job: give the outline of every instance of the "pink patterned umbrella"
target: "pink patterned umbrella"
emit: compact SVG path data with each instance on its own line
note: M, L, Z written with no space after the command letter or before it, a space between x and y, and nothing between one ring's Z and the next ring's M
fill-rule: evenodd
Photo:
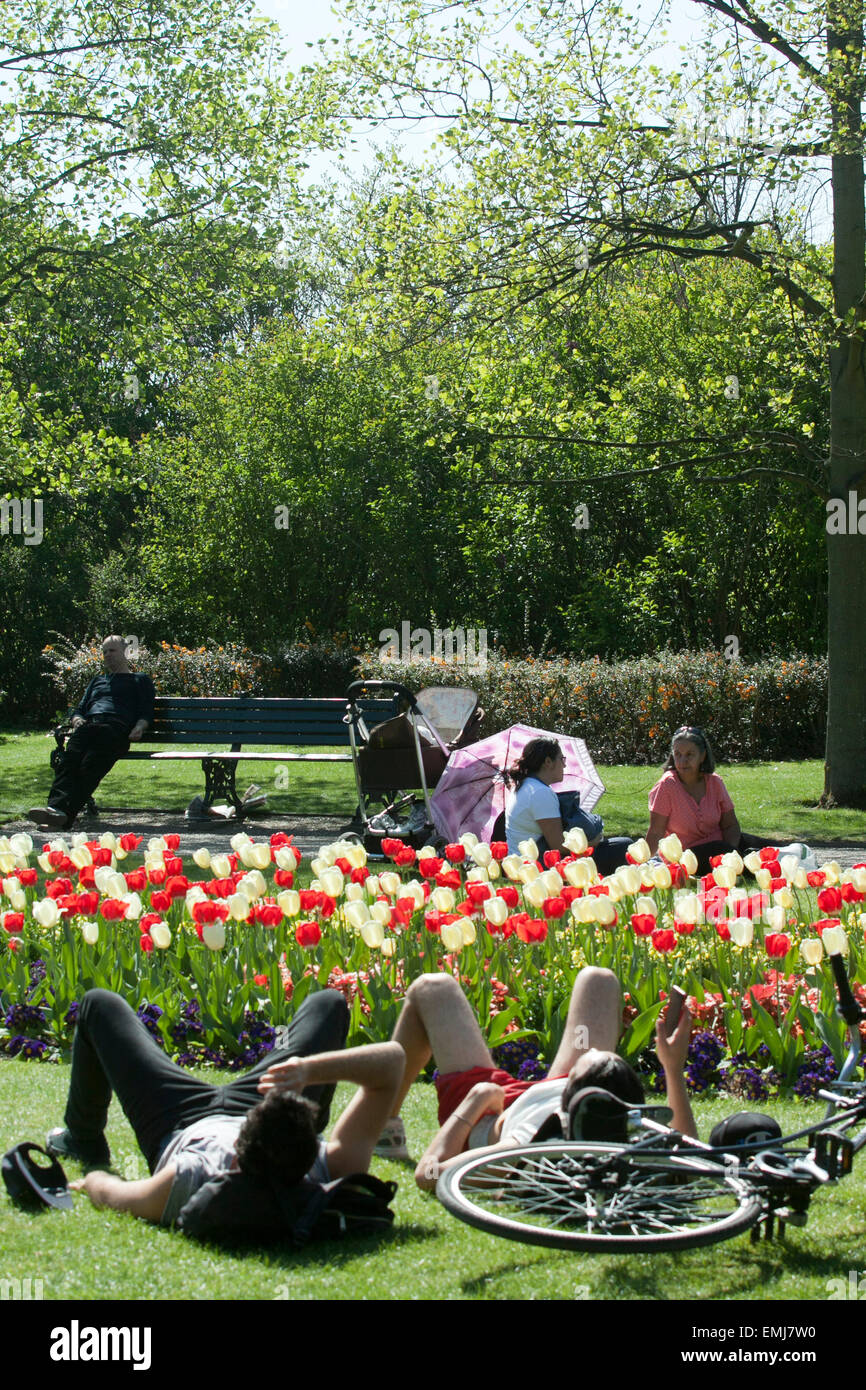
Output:
M460 834L471 831L482 841L489 839L498 815L504 810L507 790L500 774L515 764L529 740L541 737L556 740L562 749L566 764L566 774L553 791L577 790L580 794L581 809L589 811L596 805L605 790L583 740L518 724L452 753L431 801L437 831L449 841L455 841Z

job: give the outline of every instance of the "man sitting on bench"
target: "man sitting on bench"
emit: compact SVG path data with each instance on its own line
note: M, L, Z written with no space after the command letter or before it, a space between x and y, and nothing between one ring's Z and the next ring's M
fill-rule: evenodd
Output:
M114 1091L136 1135L152 1177L130 1182L99 1170L69 1186L86 1192L94 1206L124 1211L149 1221L172 1225L191 1196L214 1177L236 1168L256 1180L274 1178L290 1186L307 1175L321 1183L366 1170L405 1069L403 1050L394 1042L345 1049L349 1011L341 993L325 989L306 998L288 1028L284 1047L243 1075L222 1086L199 1081L169 1059L122 996L98 988L85 994L77 1017L65 1127L50 1131L46 1147L54 1154L74 1158L93 1168L111 1163L104 1131L111 1096ZM326 1141L318 1137L328 1122L331 1101L338 1081L354 1082L359 1088Z
M92 678L72 716L72 731L62 755L62 765L55 777L46 806L31 809L28 816L40 826L68 829L102 780L120 756L128 751L130 741L138 741L153 721L155 690L150 676L132 672L127 660L125 642L121 636L111 635L103 641L104 674Z
M585 1087L598 1087L635 1106L644 1103L643 1087L636 1073L614 1050L621 1030L622 1004L619 982L611 971L587 966L578 974L571 996L565 1032L546 1079L539 1082L518 1081L496 1067L464 993L449 974L423 975L410 985L393 1037L406 1054L406 1067L390 1119L376 1147L377 1154L408 1159L400 1109L410 1086L433 1055L438 1066L439 1130L416 1167L417 1185L431 1191L444 1165L468 1148L493 1148L530 1143L549 1117L567 1110L570 1098ZM668 1104L673 1112L672 1128L694 1138L697 1133L683 1078L692 1018L684 1006L676 1027L669 1037L662 1016L656 1032L657 1054L664 1070Z

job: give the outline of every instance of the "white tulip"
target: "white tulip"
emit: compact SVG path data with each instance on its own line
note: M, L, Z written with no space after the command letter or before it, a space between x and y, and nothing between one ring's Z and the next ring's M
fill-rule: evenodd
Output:
M794 897L789 887L786 886L776 891L773 895L773 900L775 904L784 909L788 909L794 906Z
M459 843L463 845L469 854L479 842L478 837L471 832L464 832L459 838Z
M488 882L489 876L488 868L481 865L476 865L467 872L465 877L467 882L479 882L484 883Z
M10 891L8 896L10 905L14 911L24 911L27 906L26 892L22 889Z
M187 890L185 897L185 904L188 914L191 915L192 908L195 903L209 901L208 896L204 890L200 885L194 885Z
M609 926L613 924L617 916L615 907L610 897L598 896L588 900L595 903L595 920L604 926Z
M347 902L356 901L366 901L366 896L364 886L362 883L349 882L346 886L344 897Z
M401 892L402 880L397 872L386 871L379 874L379 883L382 891L390 896L395 897Z
M86 845L81 845L71 849L69 857L76 868L80 869L87 866L92 865L93 860L92 853Z
M697 923L702 920L703 914L699 898L695 892L682 891L674 895L674 914L677 919L685 923Z
M489 845L479 842L469 850L470 855L479 866L486 867L491 863L493 857Z
M787 925L787 913L785 908L777 905L765 908L763 915L764 922L773 934L784 931Z
M203 925L202 938L206 946L213 951L221 950L225 946L226 936L226 929L224 921L217 921Z
M99 843L102 848L106 848L114 852L118 849L118 842L112 831L106 831L100 836ZM165 845L164 839L161 844L164 849Z
M540 878L539 878L525 885L523 895L525 900L537 909L541 909L544 902L550 895Z
M855 868L850 871L850 881L857 892L866 892L866 868Z
M801 865L800 857L791 855L785 855L779 860L782 875L790 884Z
M722 864L732 868L736 877L743 873L744 866L744 862L742 858L735 849L723 855Z
M388 938L383 941L381 948L381 954L388 957L392 957L396 952L396 942L394 938Z
M0 872L7 874L11 874L18 865L18 856L11 852L0 853ZM47 867L44 872L50 872Z
M754 933L754 924L750 918L742 916L731 919L729 923L730 938L735 945L742 947L746 947L752 944Z
M43 927L50 928L56 926L62 915L55 900L47 898L33 904L32 913L35 920Z
M240 921L245 921L249 915L250 909L250 900L244 893L236 892L226 900L230 916L233 920Z
M628 854L635 864L643 864L649 861L652 856L649 846L645 838L641 838L628 846Z
M215 878L222 879L228 878L231 874L232 870L231 861L226 854L212 856L210 863L210 869L212 874Z
M579 827L571 827L563 833L563 844L566 849L575 854L583 854L586 850L588 846L588 842L587 837L583 829Z
M521 864L518 877L522 883L527 884L536 880L540 874L538 863L534 861L526 861Z
M142 900L137 892L128 892L123 895L121 900L126 903L126 920L137 920L141 917L143 910Z
M522 863L521 857L517 855L507 855L501 862L501 866L502 870L508 879L514 882L519 880Z
M317 858L318 862L324 867L330 867L334 865L338 855L337 846L331 844L320 847Z
M372 903L370 910L371 917L384 926L389 926L391 922L391 907L386 903L381 901L377 901Z
M743 862L746 869L754 876L762 867L763 862L760 857L758 851L752 851L746 855Z
M499 927L503 926L509 914L509 909L503 898L494 897L486 900L482 905L482 911L488 923L493 927Z
M247 833L238 831L231 839L230 842L231 847L236 853L240 853L241 847L252 843L252 839Z
M756 886L763 892L767 892L770 888L772 880L772 874L767 868L760 868L755 874Z
M842 876L842 871L838 861L828 861L821 866L821 870L825 876L825 886L834 886L841 882Z
M823 957L824 953L824 949L821 940L817 938L810 938L800 942L800 952L803 959L808 965L813 966L819 964Z
M363 886L368 897L372 899L378 896L381 890L379 877L375 874L370 874L365 881Z
M519 843L518 848L520 855L525 859L533 863L538 860L539 854L538 846L534 840L530 838Z
M561 893L563 886L563 879L555 867L552 867L539 875L538 881L544 885L548 896L556 896Z
M205 870L209 868L211 863L211 858L209 850L205 847L199 847L193 853L193 860L200 869Z
M488 879L492 881L498 879L501 875L500 863L493 858L487 868Z
M431 894L431 901L435 909L442 912L452 912L454 909L456 898L454 891L446 887L436 887Z
M84 942L89 946L93 946L97 944L99 933L98 922L91 920L86 920L81 923L81 931Z
M571 906L571 914L575 921L583 924L595 921L595 902L598 900L594 897L581 897L573 900Z
M653 897L646 896L639 896L635 901L635 914L650 914L657 917L658 911L658 905Z
M443 945L448 952L453 953L459 952L463 947L463 933L462 926L457 922L442 924L440 936Z
M344 880L343 875L339 868L335 867L331 867L324 870L321 876L322 889L329 896L335 899L339 898L342 894L344 889Z
M29 834L23 832L19 832L11 836L8 842L9 846L16 855L20 855L26 858L32 853L34 846L34 842Z
M729 889L735 886L736 878L736 874L730 865L721 864L712 870L712 876L714 881L718 886Z
M653 883L656 888L662 890L670 888L672 883L672 879L670 869L667 864L656 864L651 867L650 877Z
M48 853L42 853L37 858L37 863L46 875L53 872L52 867ZM3 872L8 873L15 867L14 856L10 856L5 857Z
M366 922L371 920L370 909L365 902L356 901L347 903L342 912L348 925L356 932L360 931Z
M623 893L632 895L640 892L641 882L641 875L637 867L632 865L624 865L617 869L614 876L620 885ZM568 879L568 870L570 866L566 866L566 876Z
M156 949L165 950L170 946L172 937L170 930L166 923L162 921L154 924L149 930L149 933Z
M679 837L675 834L670 834L659 840L658 853L669 863L679 863L682 857L683 851L683 847Z
M592 873L589 859L579 859L570 862L565 865L563 870L564 876L570 886L583 888L588 887L592 880Z
M832 928L825 928L821 937L823 946L828 956L840 954L847 957L849 953L849 946L847 934L843 928L840 926Z
M300 897L298 891L293 889L285 889L278 894L276 898L277 905L279 906L284 917L289 918L298 916L300 912Z
M274 860L276 867L282 870L294 872L296 868L296 860L295 856L291 850L285 847L280 847L275 852Z
M380 949L384 941L384 932L383 925L379 922L371 918L366 921L361 925L360 932L362 939L369 948L374 949Z
M461 926L463 945L471 945L475 943L477 935L475 924L471 917L464 917L459 925Z
M148 840L147 847L147 852L158 856L161 863L162 861L162 856L167 847L167 843L164 837L153 837ZM99 842L105 847L112 847L105 845L103 836Z

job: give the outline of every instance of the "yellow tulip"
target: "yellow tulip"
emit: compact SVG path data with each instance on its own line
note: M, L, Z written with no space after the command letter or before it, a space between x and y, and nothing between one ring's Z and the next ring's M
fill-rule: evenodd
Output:
M277 896L276 901L282 912L284 917L291 918L299 915L300 911L300 899L298 891L293 889L287 889L280 892Z

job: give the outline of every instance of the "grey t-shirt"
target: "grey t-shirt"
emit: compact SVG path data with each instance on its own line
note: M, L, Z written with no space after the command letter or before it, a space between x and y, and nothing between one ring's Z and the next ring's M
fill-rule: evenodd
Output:
M217 1114L203 1119L172 1135L154 1170L155 1175L173 1163L176 1173L161 1220L162 1224L173 1225L184 1205L202 1185L230 1169L234 1161L236 1142L246 1117ZM309 1171L309 1176L317 1182L328 1182L330 1178L327 1161L327 1143L320 1136L318 1157Z

